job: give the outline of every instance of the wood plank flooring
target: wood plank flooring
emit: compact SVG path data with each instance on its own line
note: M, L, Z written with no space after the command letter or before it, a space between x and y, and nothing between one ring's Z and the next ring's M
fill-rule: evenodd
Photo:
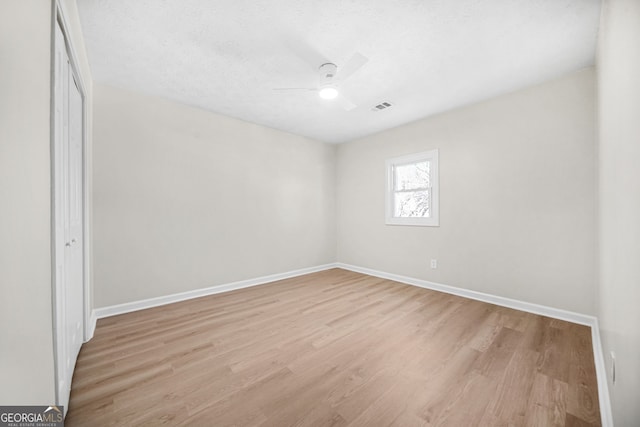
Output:
M82 347L73 380L67 426L137 425L256 426L599 426L600 418L590 328L339 269L335 269L269 284L99 320L94 338Z

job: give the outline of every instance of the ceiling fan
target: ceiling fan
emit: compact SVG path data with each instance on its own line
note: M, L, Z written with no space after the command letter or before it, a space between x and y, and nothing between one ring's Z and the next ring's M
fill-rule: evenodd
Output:
M368 58L359 53L355 53L339 70L336 64L329 62L321 64L318 69L318 83L316 87L310 88L295 87L287 88L275 88L276 91L310 91L317 92L319 97L326 100L334 100L344 109L348 111L353 109L357 106L343 95L339 85L352 75L368 62Z

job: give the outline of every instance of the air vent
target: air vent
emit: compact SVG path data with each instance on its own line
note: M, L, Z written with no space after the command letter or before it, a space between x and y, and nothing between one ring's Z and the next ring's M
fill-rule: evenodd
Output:
M372 111L379 111L387 109L393 106L394 105L387 101L383 102L382 102L372 108Z

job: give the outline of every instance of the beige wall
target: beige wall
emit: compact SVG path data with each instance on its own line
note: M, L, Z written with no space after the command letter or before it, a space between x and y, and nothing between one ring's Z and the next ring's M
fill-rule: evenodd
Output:
M587 314L595 314L595 137L594 70L588 69L554 81L423 120L338 146L337 189L338 261L350 264ZM385 158L439 148L440 188L440 227L389 226L384 224ZM428 261L433 258L438 260L438 269L431 270Z
M50 198L50 61L51 3L46 1L5 0L0 3L2 22L0 26L0 129L0 202L0 405L55 403L53 345L52 340Z
M609 383L615 424L619 426L637 425L640 415L638 400L640 393L640 150L640 2L636 0L608 0L604 2L598 57L599 134L600 276L598 317L600 321L605 359L610 367L610 352L614 351L616 355L617 375L616 384Z
M264 127L244 122L154 97L129 92L106 86L94 85L94 254L95 306L101 307L196 289L319 265L335 261L335 221L334 183L335 147Z

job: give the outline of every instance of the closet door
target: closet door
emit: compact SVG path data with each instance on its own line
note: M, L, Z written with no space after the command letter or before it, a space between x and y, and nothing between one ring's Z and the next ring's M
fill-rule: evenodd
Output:
M83 339L84 300L83 267L83 193L83 100L70 63L62 31L56 26L55 52L54 163L54 173L55 271L55 302L56 322L54 334L56 341L57 388L58 404L68 407L71 382L76 361Z

